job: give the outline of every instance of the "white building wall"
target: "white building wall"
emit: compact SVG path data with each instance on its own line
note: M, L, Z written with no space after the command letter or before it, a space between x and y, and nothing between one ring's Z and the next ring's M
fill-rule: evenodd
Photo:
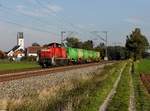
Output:
M19 49L23 49L24 51L24 39L22 38L18 38L18 42L17 43L19 44L16 44L20 46Z
M12 57L14 53L15 52L11 51L7 54L8 57Z
M36 53L28 53L28 56L32 56L37 57L39 55Z

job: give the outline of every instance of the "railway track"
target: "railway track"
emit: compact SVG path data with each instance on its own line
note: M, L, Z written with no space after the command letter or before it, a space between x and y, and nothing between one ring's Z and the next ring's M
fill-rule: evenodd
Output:
M102 64L105 64L112 63L112 61L109 61L107 62L104 61L100 63L92 63L88 64L76 65L66 66L56 67L45 69L40 69L32 71L28 71L13 73L1 74L0 77L0 82L3 82L15 80L19 79L32 77L35 76L41 76L46 75L52 73L61 72L74 69L82 68L87 67L94 66Z

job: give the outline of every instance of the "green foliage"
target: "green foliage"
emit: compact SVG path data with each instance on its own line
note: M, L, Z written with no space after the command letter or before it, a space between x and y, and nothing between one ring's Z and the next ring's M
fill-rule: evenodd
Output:
M122 60L127 58L126 55L127 55L127 51L126 51L125 47L117 46L110 46L106 49L108 49L108 54L109 60Z
M124 70L121 77L121 81L119 83L118 87L116 91L116 93L112 99L108 106L107 111L128 111L129 104L130 88L129 84L130 80L129 70L130 66L129 64Z
M92 50L93 48L93 41L92 40L88 40L84 42L83 41L82 48L85 49Z
M69 47L76 48L82 48L82 42L80 42L78 38L70 37L72 38L66 38L67 43L65 44Z
M141 32L139 28L136 28L135 31L134 30L130 36L127 36L126 43L126 47L128 51L128 55L129 57L133 57L135 61L137 59L138 59L142 57L146 49L148 48L149 44L147 39L143 34L142 36Z
M94 46L93 48L93 41L91 40L84 41L84 42L78 40L80 39L72 37L70 38L66 38L67 43L65 44L69 47L76 48L80 48L84 49L93 50Z

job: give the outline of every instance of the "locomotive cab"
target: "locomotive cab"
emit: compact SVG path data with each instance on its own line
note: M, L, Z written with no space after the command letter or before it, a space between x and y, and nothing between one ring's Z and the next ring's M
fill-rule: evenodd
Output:
M61 44L57 43L52 43L48 45L47 48L45 48L41 49L39 58L40 56L39 62L41 66L42 64L42 68L43 67L55 66L64 65L68 63L67 57L66 50L64 47L63 48Z

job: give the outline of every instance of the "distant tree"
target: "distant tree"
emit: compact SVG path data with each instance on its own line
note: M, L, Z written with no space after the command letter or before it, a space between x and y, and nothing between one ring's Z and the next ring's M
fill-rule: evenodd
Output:
M6 55L5 54L1 49L0 51L0 59L4 59Z
M84 49L93 50L94 47L93 42L92 40L88 40L84 42L83 43L82 48Z
M119 46L108 46L107 50L108 48L108 56L110 60L122 60L127 58L127 52L125 47Z
M70 38L66 38L66 45L69 47L78 48L82 48L82 42L78 40L80 39L73 37Z
M128 52L128 57L133 57L134 59L135 60L141 58L148 47L149 45L147 38L143 35L142 36L141 32L139 28L136 28L135 31L134 30L130 36L127 36L126 43L126 48Z
M32 46L41 46L37 43L32 43Z

